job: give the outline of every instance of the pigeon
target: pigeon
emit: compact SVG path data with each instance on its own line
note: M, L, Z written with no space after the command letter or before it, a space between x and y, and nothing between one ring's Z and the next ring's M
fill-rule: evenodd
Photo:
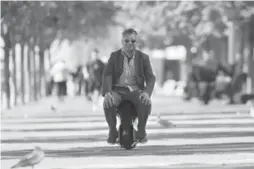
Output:
M156 120L159 125L165 128L169 128L176 127L176 125L172 123L167 120L165 120L160 118L160 114L157 115L157 120Z
M11 169L24 167L28 167L30 166L34 169L34 166L39 163L44 159L45 155L45 154L41 148L37 146L36 146L32 152L28 154L23 157L22 158L18 163L11 167Z
M51 105L51 110L52 112L56 112L56 107L53 105Z

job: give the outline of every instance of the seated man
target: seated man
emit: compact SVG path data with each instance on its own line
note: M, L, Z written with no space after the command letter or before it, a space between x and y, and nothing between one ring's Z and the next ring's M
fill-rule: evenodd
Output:
M122 42L123 48L119 50L112 53L105 68L103 75L102 94L105 98L104 99L104 107L105 117L109 127L109 132L108 143L115 144L118 135L116 127L116 120L117 106L124 100L130 100L135 106L137 110L138 116L138 122L137 141L142 142L147 142L146 131L146 123L149 115L151 111L151 103L150 98L154 88L155 83L155 79L149 58L149 56L145 54L140 51L135 49L135 45L137 33L134 29L128 29L122 32ZM118 92L112 90L112 86L119 85L125 86L131 88L131 91L126 93Z

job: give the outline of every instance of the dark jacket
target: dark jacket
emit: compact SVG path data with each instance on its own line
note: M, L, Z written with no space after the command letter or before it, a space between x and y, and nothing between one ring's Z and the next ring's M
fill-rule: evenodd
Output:
M140 88L146 92L151 96L152 93L154 88L155 82L155 76L152 69L150 61L149 56L142 52L136 49L135 54L135 62L134 60L135 66L137 84ZM121 53L121 49L119 50L111 53L111 55L106 66L104 70L103 77L102 90L102 94L104 97L106 93L112 91L112 86L116 84L120 77L123 71L123 67L124 57Z
M105 68L105 64L99 59L98 59L94 60L94 61L90 63L89 67L88 71L89 69L89 73L92 78L92 80L99 81L97 82L101 83L104 69Z

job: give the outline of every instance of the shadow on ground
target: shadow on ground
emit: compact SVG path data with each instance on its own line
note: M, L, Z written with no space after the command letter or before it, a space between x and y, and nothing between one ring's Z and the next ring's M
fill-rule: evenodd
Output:
M47 157L66 158L66 157L71 158L81 157L98 156L137 156L156 155L160 156L165 155L181 155L202 154L225 153L234 153L243 152L247 153L250 152L254 152L254 143L233 143L231 144L220 144L194 145L176 146L172 146L150 145L138 146L134 149L130 150L126 150L121 148L117 145L104 147L94 147L90 148L78 147L62 150L51 150L45 149L45 153ZM19 158L28 153L32 150L19 150L17 151L5 151L1 153L2 160L9 159Z

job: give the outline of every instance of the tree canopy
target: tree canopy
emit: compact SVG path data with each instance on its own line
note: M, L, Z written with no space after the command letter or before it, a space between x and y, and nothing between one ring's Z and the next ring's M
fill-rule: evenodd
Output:
M1 26L6 25L13 35L12 41L30 41L38 43L42 43L47 46L51 43L54 38L74 40L81 37L87 38L104 37L107 35L108 25L120 25L124 27L135 27L148 43L148 46L153 46L152 41L156 42L159 46L171 44L177 36L187 36L189 40L198 44L202 43L207 37L212 36L219 38L225 36L229 21L236 20L240 23L245 22L254 12L254 2L248 1L165 1L99 1L15 1L3 1L1 7Z
M42 43L44 45L49 45L55 37L56 38L74 40L81 36L88 37L102 36L106 35L107 26L114 23L112 19L115 14L116 10L114 6L113 2L87 2L72 1L68 2L62 1L5 1L1 3L1 26L5 26L12 35L14 35L12 41L19 42L22 38L22 41L30 41L38 43Z
M238 21L239 24L247 21L254 12L254 3L250 1L235 1L237 2L229 1L156 1L141 1L137 2L125 2L122 6L122 15L119 15L120 21L127 26L129 26L123 18L128 15L129 19L131 22L130 26L135 26L146 38L160 39L156 41L162 41L164 45L170 45L176 36L187 36L191 41L197 45L205 41L207 37L212 36L219 38L225 36L226 36L226 31L228 27L228 23L233 20Z

